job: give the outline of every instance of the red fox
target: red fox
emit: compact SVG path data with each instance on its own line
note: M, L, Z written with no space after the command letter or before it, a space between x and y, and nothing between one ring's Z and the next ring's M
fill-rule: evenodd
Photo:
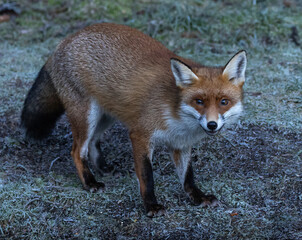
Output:
M85 189L95 192L104 188L104 184L96 181L88 166L87 160L91 160L100 171L107 166L99 146L100 136L117 118L127 126L132 144L135 170L139 182L140 190L147 216L153 217L165 214L165 208L158 203L155 195L152 168L152 158L154 146L165 143L170 152L183 188L194 205L215 206L218 202L215 196L205 194L195 185L191 158L191 145L208 135L214 135L236 121L243 109L242 104L243 87L247 62L245 50L234 55L224 67L207 67L176 55L157 41L137 30L126 26L108 23L89 26L70 36L61 42L40 71L25 100L20 122L26 131L26 136L41 139L49 134L59 116L65 112L71 125L73 138L72 155L80 179Z

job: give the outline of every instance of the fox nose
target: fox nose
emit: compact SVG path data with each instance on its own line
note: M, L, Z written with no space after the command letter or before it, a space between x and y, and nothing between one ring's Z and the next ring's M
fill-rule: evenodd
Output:
M214 131L218 126L216 122L215 121L211 121L207 123L207 127L211 130Z

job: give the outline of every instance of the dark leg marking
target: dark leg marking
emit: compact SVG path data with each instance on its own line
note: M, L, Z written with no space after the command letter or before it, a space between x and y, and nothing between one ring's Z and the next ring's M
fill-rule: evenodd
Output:
M187 194L194 205L201 205L202 207L213 206L213 207L218 205L219 203L217 199L214 195L206 195L196 186L194 182L194 178L193 169L191 163L189 163L189 164L186 175L184 185L184 189Z
M107 173L113 171L114 168L106 163L105 157L100 147L100 140L98 140L94 143L89 144L88 158L94 163L98 171L103 172ZM93 144L93 149L92 147Z
M84 189L88 190L92 192L96 192L105 188L105 185L103 183L99 182L96 181L93 175L89 169L87 162L87 161L84 160L83 163L83 168L82 172L84 181Z
M143 160L141 168L141 174L140 185L141 193L146 211L148 217L152 217L159 216L163 215L165 211L163 206L157 203L157 202L154 191L154 184L153 173L151 163L149 157L146 155Z
M100 139L105 130L113 124L114 120L111 116L105 113L103 113L103 114L99 121L98 122L88 146L88 154L89 158L94 164L98 169L101 172L109 172L113 170L113 167L108 166L105 160L104 154L102 152L100 146Z

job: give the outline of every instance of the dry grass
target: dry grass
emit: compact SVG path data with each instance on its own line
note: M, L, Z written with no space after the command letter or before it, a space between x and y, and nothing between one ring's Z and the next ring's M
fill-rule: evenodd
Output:
M302 30L301 3L297 1L248 1L231 0L227 1L196 0L172 2L156 2L119 0L116 4L111 1L32 1L20 0L22 13L10 22L0 23L0 225L0 239L162 239L302 239L302 174L302 116L302 80L301 48L298 35L295 39L299 42L293 42L292 27L296 27L298 33ZM114 173L99 177L106 183L106 191L101 194L93 194L83 191L70 156L71 138L69 126L65 118L61 119L52 136L41 143L29 143L24 141L18 127L20 110L26 93L39 69L60 40L68 34L94 22L111 21L126 24L137 28L158 39L171 49L181 55L209 65L222 65L238 50L245 48L248 53L248 63L245 101L246 113L238 127L222 135L207 139L194 146L193 157L198 185L206 192L215 194L223 204L216 209L208 209L192 206L183 192L165 149L158 149L155 154L154 171L158 200L167 207L167 216L149 220L144 213L133 168L131 147L126 130L119 122L104 135L102 147L107 156L107 161L116 167Z

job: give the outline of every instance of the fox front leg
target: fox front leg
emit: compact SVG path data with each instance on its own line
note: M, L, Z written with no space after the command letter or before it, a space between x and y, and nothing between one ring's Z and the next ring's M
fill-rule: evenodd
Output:
M154 183L153 174L150 156L148 138L142 136L145 136L138 132L130 132L130 136L132 143L134 160L135 162L135 170L137 177L139 181L140 189L140 193L142 197L145 209L148 217L155 217L159 216L164 215L165 211L164 206L157 203L156 197L154 191Z
M194 179L194 175L191 160L191 148L186 148L188 149L176 149L172 151L172 157L174 161L178 175L184 190L189 197L193 204L197 205L201 205L203 207L212 206L216 206L218 205L218 201L216 197L212 195L207 195L200 190L195 184Z

